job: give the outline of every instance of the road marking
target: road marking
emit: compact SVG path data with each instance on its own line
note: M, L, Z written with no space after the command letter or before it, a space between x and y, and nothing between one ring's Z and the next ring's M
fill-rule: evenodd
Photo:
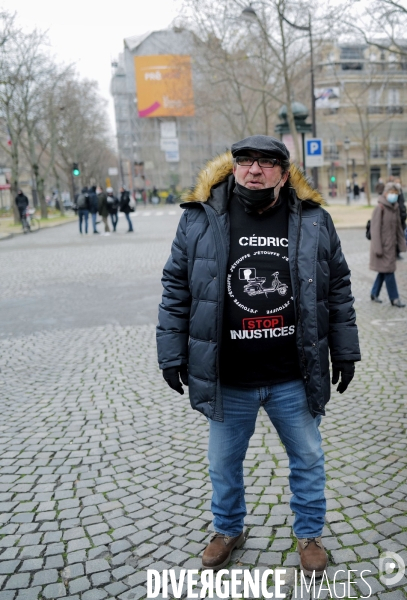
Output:
M177 212L175 211L149 211L145 212L141 211L137 211L133 213L130 213L130 218L143 217L148 217L153 216L157 217L166 216L173 216L177 214Z
M371 321L371 324L374 325L380 326L381 325L387 325L392 326L400 322L406 322L407 318L398 318L394 319L376 319Z

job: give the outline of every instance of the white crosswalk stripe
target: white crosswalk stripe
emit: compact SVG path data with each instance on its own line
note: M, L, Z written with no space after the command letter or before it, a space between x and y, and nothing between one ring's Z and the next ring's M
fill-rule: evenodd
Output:
M179 216L181 215L181 211L178 212L174 210L166 211L165 210L159 211L148 211L144 212L144 210L140 209L142 210L137 210L133 213L130 214L131 219L134 219L140 217L149 217L153 216L156 217L160 217L173 216L178 214Z

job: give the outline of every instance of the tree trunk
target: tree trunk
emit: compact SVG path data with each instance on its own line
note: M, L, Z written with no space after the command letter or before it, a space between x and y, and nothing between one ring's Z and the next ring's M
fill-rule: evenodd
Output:
M367 149L365 158L366 166L366 172L367 170L366 179L366 183L365 190L368 206L371 206L371 199L370 178L370 173L371 169L370 164L370 143Z
M364 119L364 115L361 109L358 110L358 113L360 121L362 136L362 149L366 174L366 185L365 190L367 201L369 206L371 206L370 187L370 154L371 150L370 145L370 127L368 111L367 107L365 107L365 116L366 122Z
M12 161L11 184L10 191L14 217L14 223L19 225L20 221L20 214L16 205L15 201L19 188L19 162L18 149L14 146L12 146L11 157Z
M39 172L39 167L36 162L33 166L33 170L35 181L35 185L40 205L41 213L41 218L46 219L48 218L48 209L47 205L45 201L44 190L44 180L40 177Z
M37 185L38 194L40 203L41 211L41 218L43 218L47 219L48 217L48 207L45 199L44 186L44 179L40 177L39 177Z
M56 185L58 194L58 198L60 209L61 216L65 216L65 212L63 200L61 194L60 183L60 179L57 171L54 167L53 170L56 181Z
M285 38L282 14L282 10L284 10L284 6L278 8L279 16L279 22L282 44L282 55L283 53L282 61L283 73L286 95L287 119L289 126L290 132L293 138L297 164L300 165L301 161L301 156L294 116L292 110L291 101L292 103L292 97L290 81L287 65L286 45Z

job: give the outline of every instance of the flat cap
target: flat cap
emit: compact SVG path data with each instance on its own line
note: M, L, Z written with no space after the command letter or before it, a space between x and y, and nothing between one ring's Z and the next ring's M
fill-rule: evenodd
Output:
M274 137L262 135L253 135L231 145L231 150L233 157L241 155L248 150L252 150L264 153L264 154L289 160L290 156L289 150L287 148L284 143Z

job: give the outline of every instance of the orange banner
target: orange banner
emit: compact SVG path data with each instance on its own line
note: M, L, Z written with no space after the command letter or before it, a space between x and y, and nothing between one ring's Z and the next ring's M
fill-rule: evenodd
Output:
M184 116L194 116L194 104L192 83L191 60L189 55L156 55L154 56L135 56L136 90L138 105L138 117Z

